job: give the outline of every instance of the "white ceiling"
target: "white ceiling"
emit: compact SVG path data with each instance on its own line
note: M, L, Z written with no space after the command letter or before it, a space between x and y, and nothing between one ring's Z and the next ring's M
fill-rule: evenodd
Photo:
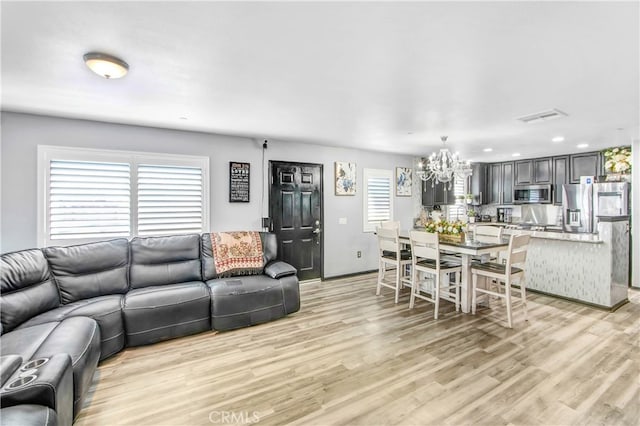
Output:
M576 144L589 143L588 151L628 143L640 133L640 2L369 2L276 3L266 2L148 2L124 3L98 2L2 2L2 110L13 111L340 146L413 154L427 154L440 146L440 135L448 135L450 148L475 161L507 160L516 151L524 157L577 152ZM121 80L105 80L89 71L82 62L84 52L99 51L119 56L130 64L130 73ZM569 114L567 118L536 124L523 124L515 118L555 107ZM553 144L551 137L563 135L566 141Z

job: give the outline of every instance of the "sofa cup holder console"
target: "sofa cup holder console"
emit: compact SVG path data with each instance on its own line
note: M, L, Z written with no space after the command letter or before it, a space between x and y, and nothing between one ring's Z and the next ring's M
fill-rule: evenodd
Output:
M37 375L24 375L26 376L21 376L11 381L6 385L6 389L13 390L21 388L27 386L37 379Z
M36 369L42 366L48 362L50 358L39 358L30 361L21 366L20 370L24 371L29 370Z

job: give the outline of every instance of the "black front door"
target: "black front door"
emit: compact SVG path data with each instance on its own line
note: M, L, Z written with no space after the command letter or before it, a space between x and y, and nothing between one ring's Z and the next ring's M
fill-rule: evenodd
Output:
M270 161L271 181L269 204L272 223L272 231L277 235L279 243L278 251L280 259L294 266L298 271L298 276L300 280L316 279L321 277L322 269L323 238L322 233L322 202L323 198L322 171L322 165L316 164Z

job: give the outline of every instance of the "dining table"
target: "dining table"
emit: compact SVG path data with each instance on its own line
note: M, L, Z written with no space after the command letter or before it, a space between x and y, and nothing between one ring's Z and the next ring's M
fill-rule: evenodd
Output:
M471 312L472 289L471 262L474 257L487 257L492 253L502 251L507 249L509 244L509 237L503 237L498 241L490 242L475 240L470 234L465 234L465 239L459 242L445 241L440 241L439 246L440 250L452 253L460 254L462 267L461 286L461 294L460 299L462 312L467 313ZM399 235L400 243L410 247L409 230L400 230Z

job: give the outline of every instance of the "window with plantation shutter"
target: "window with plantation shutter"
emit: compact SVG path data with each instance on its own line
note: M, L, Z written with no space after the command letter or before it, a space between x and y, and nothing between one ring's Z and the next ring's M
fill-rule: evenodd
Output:
M46 146L38 146L38 212L39 216L38 227L39 243L43 245L66 245L122 237L145 236L205 232L208 227L208 157L172 155Z
M454 187L455 205L447 205L447 220L452 221L460 220L462 221L466 221L466 203L464 198L465 194L465 184L464 186L465 179L455 179L454 183Z
M126 163L102 163L92 162L51 160L50 165L50 180L49 191L50 197L49 210L50 240L61 240L104 237L130 236L130 165Z
M393 194L392 192L394 183L392 170L364 169L363 173L364 185L363 208L363 232L373 232L381 221L393 220Z
M197 233L203 230L203 211L202 169L195 167L181 167L146 165L138 165L138 236L162 234Z

